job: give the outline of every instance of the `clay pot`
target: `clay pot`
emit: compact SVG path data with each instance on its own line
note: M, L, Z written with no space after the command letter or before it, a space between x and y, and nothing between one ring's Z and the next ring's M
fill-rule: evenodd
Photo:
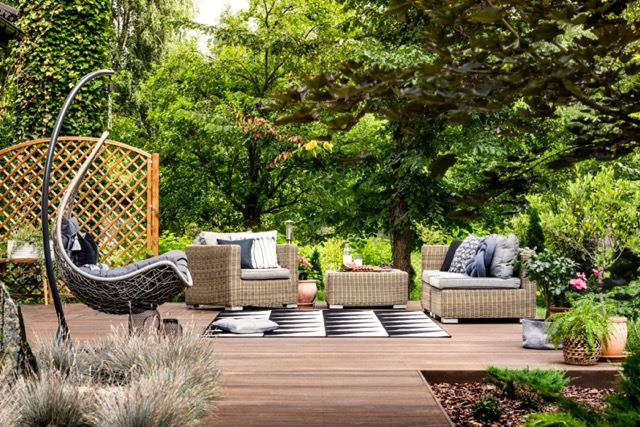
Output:
M624 357L624 351L627 339L627 318L620 316L609 316L610 319L613 325L608 339L608 343L603 347L602 357L609 358Z
M298 306L308 306L313 305L317 292L316 280L306 279L298 279Z

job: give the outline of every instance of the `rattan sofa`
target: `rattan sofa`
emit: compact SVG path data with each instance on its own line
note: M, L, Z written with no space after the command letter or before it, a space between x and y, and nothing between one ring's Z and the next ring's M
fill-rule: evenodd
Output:
M229 309L241 309L246 306L263 307L283 307L293 308L297 307L298 295L297 279L298 275L297 245L276 245L278 265L289 270L289 279L242 280L241 275L240 246L234 245L205 245L193 244L186 247L189 270L194 284L186 292L186 303L189 308L196 308L201 305L208 305L222 307Z
M463 319L534 318L536 314L536 284L527 278L523 268L519 268L520 287L516 289L493 289L489 288L477 289L439 289L422 280L421 304L423 309L433 317L440 318L443 323L457 323L459 319ZM422 271L439 270L442 265L448 250L448 245L423 245L422 250ZM531 251L520 249L521 264L531 255Z

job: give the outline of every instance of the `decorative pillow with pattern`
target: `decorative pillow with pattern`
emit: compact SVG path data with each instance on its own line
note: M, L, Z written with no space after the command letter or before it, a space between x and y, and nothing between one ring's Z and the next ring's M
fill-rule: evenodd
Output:
M252 253L252 264L255 269L275 268L279 267L277 260L276 246L277 230L273 230L271 231L248 233L235 233L231 235L231 240L249 239L253 239Z
M460 245L456 251L450 266L449 272L461 273L465 273L465 268L467 263L474 255L479 244L481 239L472 233L468 235Z

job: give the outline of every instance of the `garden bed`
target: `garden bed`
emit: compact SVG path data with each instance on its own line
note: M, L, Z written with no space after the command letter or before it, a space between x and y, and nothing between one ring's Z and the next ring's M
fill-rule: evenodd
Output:
M436 371L421 371L422 375L429 384L435 397L455 426L521 426L525 416L537 412L555 412L559 408L551 404L547 404L536 410L523 408L520 401L509 396L501 389L495 385L482 381L488 374L484 371L462 371L458 372ZM571 371L566 374L572 379L569 385L562 392L564 396L598 410L605 408L604 398L618 388L616 382L619 377L616 372L588 371ZM475 404L488 396L494 397L499 402L504 412L499 420L480 422L473 416L473 408Z

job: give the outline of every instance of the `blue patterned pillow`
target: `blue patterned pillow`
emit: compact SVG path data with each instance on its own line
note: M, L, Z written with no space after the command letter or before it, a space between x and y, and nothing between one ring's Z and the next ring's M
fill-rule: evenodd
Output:
M450 267L449 272L461 273L465 273L465 268L467 263L474 255L479 244L481 239L472 233L468 235L458 248L456 251Z

